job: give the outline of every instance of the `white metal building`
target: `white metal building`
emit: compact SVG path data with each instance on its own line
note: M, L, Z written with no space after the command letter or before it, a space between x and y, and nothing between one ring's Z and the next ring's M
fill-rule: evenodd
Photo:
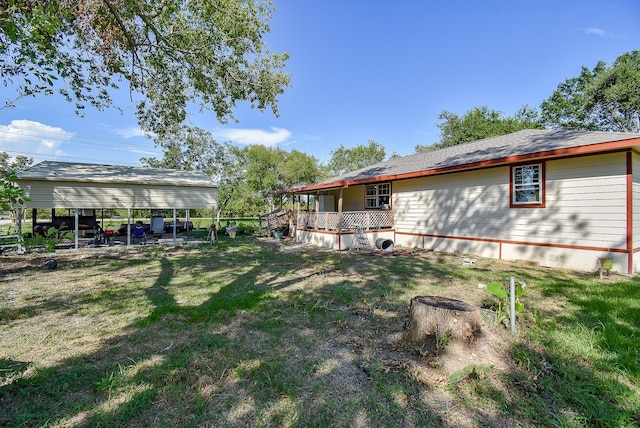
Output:
M215 211L217 207L218 185L211 181L209 177L199 172L153 168L50 161L44 161L20 172L17 176L17 183L30 199L21 208L56 209L73 209L77 218L85 210L116 209L127 209L129 214L132 209L172 210L175 221L175 209L211 209ZM76 221L76 238L78 221Z

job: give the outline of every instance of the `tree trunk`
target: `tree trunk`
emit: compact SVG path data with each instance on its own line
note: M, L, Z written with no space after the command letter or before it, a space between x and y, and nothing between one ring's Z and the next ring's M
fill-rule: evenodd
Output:
M436 296L416 296L410 300L409 321L406 327L405 338L413 348L423 355L435 356L444 349L450 340L460 340L468 343L474 341L481 331L482 319L480 309L462 301Z

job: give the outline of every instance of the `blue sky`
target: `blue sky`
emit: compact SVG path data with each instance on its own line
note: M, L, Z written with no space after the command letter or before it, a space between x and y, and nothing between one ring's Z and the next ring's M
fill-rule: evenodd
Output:
M387 154L412 155L417 144L432 144L439 140L438 115L445 110L461 115L475 107L486 106L510 116L525 104L537 108L565 79L578 76L583 65L591 69L601 60L610 63L623 53L640 49L640 0L541 0L534 2L495 0L408 1L348 0L272 0L277 9L266 40L272 52L289 52L291 57L286 71L292 74L292 86L280 97L278 118L269 111L262 113L241 103L235 113L240 123L219 124L212 112L191 116L192 122L212 132L219 141L231 141L236 144L261 144L302 151L326 163L332 151L340 146L351 147L373 140L385 146ZM0 149L12 155L25 154L38 161L49 160L128 165L140 165L139 157L159 155L153 144L141 135L125 87L115 98L123 114L114 109L101 112L88 108L84 118L74 116L73 107L60 98L46 97L19 101L14 109L0 109ZM11 99L10 89L2 88L2 98Z

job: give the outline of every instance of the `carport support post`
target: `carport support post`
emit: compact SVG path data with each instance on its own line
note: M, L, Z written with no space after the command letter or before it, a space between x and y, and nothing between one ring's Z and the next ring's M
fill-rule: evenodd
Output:
M176 210L177 209L173 208L173 241L174 245L176 243L177 233L177 223Z
M131 220L132 222L131 215L131 208L128 208L127 211L127 246L129 246L132 244L131 241Z
M74 233L75 237L75 250L77 251L79 248L79 209L75 207L74 211L75 219L75 229Z

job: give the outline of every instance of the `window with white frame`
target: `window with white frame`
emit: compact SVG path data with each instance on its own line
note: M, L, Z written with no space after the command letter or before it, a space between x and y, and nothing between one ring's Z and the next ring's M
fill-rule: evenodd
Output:
M382 183L376 184L366 185L365 190L365 208L379 208L385 205L389 206L390 202L390 183Z
M512 206L535 205L542 205L544 200L543 166L542 164L531 164L512 167Z

